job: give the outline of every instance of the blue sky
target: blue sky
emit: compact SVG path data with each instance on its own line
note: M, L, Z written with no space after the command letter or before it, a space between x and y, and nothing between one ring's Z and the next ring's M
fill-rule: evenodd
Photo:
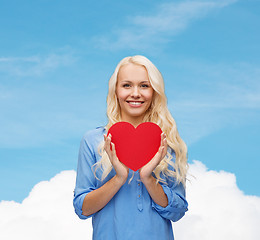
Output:
M248 195L260 195L258 170L260 166L259 160L260 108L260 63L259 58L260 26L260 2L256 0L146 1L54 1L47 0L29 1L14 1L0 0L0 134L0 200L12 200L20 202L27 196L34 185L43 180L47 180L63 170L76 169L79 144L81 138L86 131L106 123L106 98L109 79L118 62L125 56L140 54L148 57L158 68L164 76L169 109L176 121L180 135L188 145L190 163L194 160L202 161L209 169L232 172L236 175L238 187Z

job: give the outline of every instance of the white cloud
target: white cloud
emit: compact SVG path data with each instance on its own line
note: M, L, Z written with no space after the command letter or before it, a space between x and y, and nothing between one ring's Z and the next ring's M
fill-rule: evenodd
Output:
M69 54L55 54L54 53L44 56L39 56L17 57L0 57L0 72L6 73L11 75L20 76L40 76L44 74L46 72L48 72L62 66L67 66L74 62L75 58Z
M70 240L84 237L84 239L91 239L92 229L90 224L91 220L81 221L74 212L72 203L73 197L73 192L75 181L75 171L63 171L50 180L41 182L35 185L28 197L20 204L12 201L2 201L0 204L0 239L11 240L19 239L34 240L59 239Z
M140 16L141 15L127 17L127 24L121 28L115 29L112 30L112 36L99 36L94 38L94 41L98 47L112 50L126 48L140 49L149 48L159 43L168 42L171 36L173 36L184 30L192 21L205 16L215 9L221 8L234 3L238 0L205 0L203 1L184 1L163 3L157 6L157 10L155 12L148 15Z
M223 171L218 172L207 170L206 166L198 161L194 161L190 168L189 173L197 178L195 179L191 177L192 181L187 186L187 196L189 203L189 210L183 220L175 224L176 239L187 240L193 239L194 240L216 240L220 239L227 240L232 239L241 240L246 239L255 240L259 239L260 233L259 227L260 211L260 197L246 195L236 186L236 178L234 174Z
M40 58L36 56L33 56L29 57L1 57L0 60L1 63L8 62L31 62L35 63L40 62Z
M189 204L189 210L184 218L178 222L173 224L176 239L183 240L197 239L202 240L228 240L232 239L241 240L248 239L253 240L257 240L260 234L258 225L260 217L260 198L256 196L247 196L237 188L235 175L224 171L217 172L207 170L205 166L199 161L195 161L190 167L189 173L196 178L190 177L191 181L187 183L187 197ZM10 240L21 239L32 240L39 239L61 239L65 240L85 238L83 239L91 239L92 234L91 219L84 221L80 220L74 212L72 204L74 184L76 175L74 171L63 171L49 181L40 182L34 187L29 195L21 204L11 201L4 201L0 202L0 239Z

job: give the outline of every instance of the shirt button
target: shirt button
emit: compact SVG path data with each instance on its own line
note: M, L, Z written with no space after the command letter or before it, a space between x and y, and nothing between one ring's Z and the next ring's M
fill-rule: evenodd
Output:
M138 186L140 186L140 183L138 183Z
M140 195L138 195L138 198L140 198Z

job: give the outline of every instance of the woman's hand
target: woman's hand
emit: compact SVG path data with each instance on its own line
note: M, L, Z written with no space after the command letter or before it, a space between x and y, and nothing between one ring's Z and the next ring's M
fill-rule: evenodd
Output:
M116 154L115 148L115 144L111 142L111 138L112 136L110 133L107 137L104 133L104 139L105 143L104 148L109 157L110 161L116 172L116 177L117 175L118 179L124 183L127 179L129 171L129 168L124 165L124 164L120 162ZM110 145L111 143L112 148L112 152L111 150Z
M141 181L143 182L149 179L149 178L153 176L151 175L154 169L158 166L161 161L165 156L167 152L167 142L165 133L162 133L161 136L161 144L158 151L152 159L144 166L139 170L140 176Z

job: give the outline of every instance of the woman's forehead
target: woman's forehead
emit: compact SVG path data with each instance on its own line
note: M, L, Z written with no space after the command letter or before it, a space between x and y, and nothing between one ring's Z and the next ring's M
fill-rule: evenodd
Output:
M120 81L149 81L148 73L145 67L141 65L133 64L125 64L127 65L123 65L119 70L117 78Z

